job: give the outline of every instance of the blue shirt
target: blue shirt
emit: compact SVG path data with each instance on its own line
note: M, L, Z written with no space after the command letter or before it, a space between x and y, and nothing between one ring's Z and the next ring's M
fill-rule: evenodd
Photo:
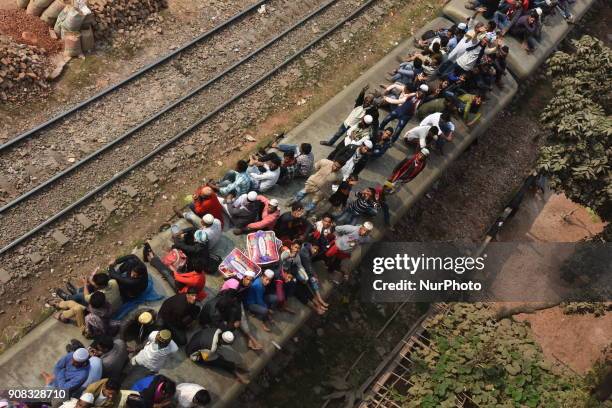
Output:
M57 362L53 370L55 378L49 385L56 388L67 389L70 395L79 389L88 377L90 366L89 362L84 363L82 366L78 367L74 366L72 357L74 353L68 353Z
M247 305L253 304L257 304L264 307L268 307L264 300L265 288L262 280L259 276L252 284L249 288L246 296L245 303Z
M139 392L141 392L148 388L152 382L155 376L156 375L151 375L138 380L132 385L131 390Z

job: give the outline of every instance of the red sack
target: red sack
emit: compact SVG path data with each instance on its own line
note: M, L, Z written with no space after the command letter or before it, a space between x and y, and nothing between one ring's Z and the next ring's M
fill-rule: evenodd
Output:
M164 264L174 272L179 271L185 266L187 261L187 257L184 252L178 249L171 249L161 260L163 264Z

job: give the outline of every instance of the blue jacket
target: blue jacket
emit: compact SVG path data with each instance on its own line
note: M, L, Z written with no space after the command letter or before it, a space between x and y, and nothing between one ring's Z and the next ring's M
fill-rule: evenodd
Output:
M69 353L58 361L54 367L54 373L55 379L48 385L57 388L67 389L70 394L71 394L78 390L88 377L90 368L89 361L80 367L77 367L72 364L72 359L73 353Z
M252 284L249 289L246 296L245 303L247 305L253 304L257 304L264 307L268 307L264 300L265 288L262 281L261 277L258 277Z

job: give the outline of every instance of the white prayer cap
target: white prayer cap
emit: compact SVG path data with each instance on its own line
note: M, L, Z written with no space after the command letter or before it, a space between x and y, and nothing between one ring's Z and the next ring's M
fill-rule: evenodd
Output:
M460 30L465 31L467 29L467 25L464 23L459 23L457 27Z
M422 148L420 152L424 155L427 156L431 153L430 152L427 148Z
M419 90L425 93L429 92L429 88L428 85L424 84L422 84L419 86Z
M229 331L224 331L221 336L223 341L226 343L230 344L231 343L234 341L234 335L233 333Z
M363 118L365 124L369 124L368 125L372 123L373 121L373 117L370 115L365 115Z
M206 214L202 219L203 223L207 225L212 225L214 221L214 216L211 214Z
M269 278L271 279L274 278L274 274L275 275L273 271L269 269L267 269L264 271L264 275Z
M365 140L363 143L363 145L370 149L372 149L373 145L371 141L369 140Z
M89 352L84 348L78 348L73 354L72 358L77 362L84 362L88 360L89 358Z
M277 199L272 199L269 201L269 205L274 207L278 207L279 203Z
M257 196L257 193L254 191L249 191L247 195L247 200L252 202L256 200Z
M374 227L372 223L373 222L367 221L365 222L364 222L362 226L368 231L372 231Z
M249 270L244 273L244 277L245 276L253 278L256 276L255 272Z
M536 8L535 10L539 17L540 16L541 16L543 12L541 8L537 7L539 8Z
M79 399L84 402L89 404L93 404L95 399L94 395L91 393L83 393Z

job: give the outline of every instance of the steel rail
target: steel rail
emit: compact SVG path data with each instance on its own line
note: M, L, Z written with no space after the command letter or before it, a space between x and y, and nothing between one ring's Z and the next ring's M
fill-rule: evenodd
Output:
M203 40L213 35L254 11L269 0L261 0L256 3L202 34L183 46L143 67L115 85L109 86L98 93L53 117L45 122L11 139L0 145L0 152L29 137L88 105L106 95L122 87L130 82L169 60L175 56Z
M138 167L147 162L156 155L192 131L203 123L252 90L276 73L292 62L304 53L330 35L347 22L357 16L371 4L378 0L368 0L346 17L338 22L318 37L299 50L276 67L270 70L256 81L204 116L190 126L159 146L143 157L122 171L116 174L110 179L90 191L82 197L37 226L0 249L0 256L16 246L59 219L120 179Z
M44 181L28 191L17 197L0 208L0 214L1 214L64 177L96 158L109 149L128 138L138 131L142 129L171 110L215 83L228 74L274 44L292 31L302 25L310 19L335 3L340 0L330 0L312 12L290 27L286 29L263 45L236 62L212 78L193 89L187 94L164 107L138 124L100 148Z

